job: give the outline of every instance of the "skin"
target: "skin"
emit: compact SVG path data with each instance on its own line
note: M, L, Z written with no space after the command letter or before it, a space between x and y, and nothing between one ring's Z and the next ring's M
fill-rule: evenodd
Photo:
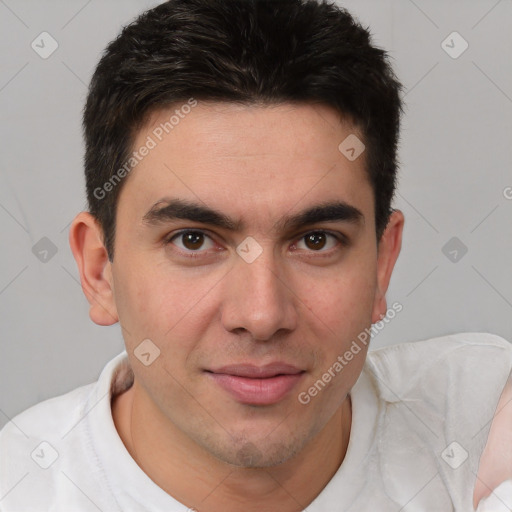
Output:
M400 250L404 219L402 212L395 210L378 245L376 239L372 188L365 171L365 154L350 162L337 148L348 135L360 133L328 107L307 105L282 105L270 107L242 107L229 104L199 103L131 172L119 196L114 263L108 261L99 225L89 213L81 212L71 224L70 244L80 272L83 290L90 304L90 318L100 326L120 322L135 380L133 386L112 402L113 418L120 436L135 461L161 488L189 507L208 512L261 511L302 511L322 490L343 462L350 436L351 418L350 390L360 374L367 354L367 345L306 406L297 401L298 393L307 390L350 346L354 339L387 312L386 291ZM248 361L259 365L278 360L288 362L305 371L297 387L276 404L256 407L239 402L211 380L205 369ZM162 197L175 197L200 202L246 224L237 232L183 219L149 228L141 221L145 213ZM276 231L272 229L281 218L328 200L342 200L362 211L364 221L358 224L341 221L319 223L297 231ZM164 241L182 229L201 229L207 235L196 259L182 236L165 245ZM135 348L147 337L160 349L160 356L146 367L134 355ZM254 238L264 251L250 264L235 251L248 235ZM303 237L314 229L348 237L347 246L326 233L323 248L309 246ZM139 133L134 147L142 146L155 127L169 118L168 111L159 111Z
M483 498L488 497L497 486L506 480L512 479L512 373L508 379L499 400L491 425L486 445L480 459L480 463L475 483L474 500L473 499L475 510L479 501Z

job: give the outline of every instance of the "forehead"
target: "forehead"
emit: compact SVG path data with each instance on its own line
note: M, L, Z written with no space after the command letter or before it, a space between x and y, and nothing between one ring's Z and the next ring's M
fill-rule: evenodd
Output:
M144 142L145 137L151 136L158 145L173 144L196 149L189 157L207 152L210 157L236 157L243 158L258 157L265 153L281 154L284 156L299 155L307 160L314 159L325 162L339 155L339 137L348 134L354 134L363 139L359 129L347 119L342 119L336 111L324 105L294 104L284 104L257 106L239 105L231 103L196 102L196 106L190 107L187 101L167 109L154 112L144 127L138 131L136 146ZM188 139L193 134L195 139Z
M366 163L364 151L356 160L349 160L340 150L340 146L349 136L362 140L361 132L347 121L342 120L336 111L326 106L281 104L272 106L243 106L234 104L197 102L192 108L185 103L155 112L137 134L133 150L138 151L145 147L150 147L131 172L121 195L127 196L132 209L139 214L163 197L175 196L203 202L220 209L235 208L230 213L236 214L248 209L254 212L269 212L281 207L289 210L300 200L303 206L314 202L338 199L359 203L358 208L368 215L373 207L371 189L365 167Z

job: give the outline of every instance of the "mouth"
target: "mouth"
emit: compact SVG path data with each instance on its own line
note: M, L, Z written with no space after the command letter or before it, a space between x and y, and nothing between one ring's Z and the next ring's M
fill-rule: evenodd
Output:
M257 366L249 364L243 364L226 366L213 370L206 370L207 375L222 389L240 403L250 405L271 405L279 402L288 395L303 377L306 372L292 365L282 363L273 363L263 366Z

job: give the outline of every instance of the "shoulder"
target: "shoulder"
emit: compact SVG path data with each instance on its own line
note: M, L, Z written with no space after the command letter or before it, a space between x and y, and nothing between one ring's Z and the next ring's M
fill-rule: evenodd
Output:
M9 421L0 432L0 495L1 501L0 510L8 511L21 509L32 510L37 506L44 508L50 506L52 489L57 488L61 469L66 465L67 454L71 452L63 447L75 441L72 435L66 438L66 433L71 432L83 414L83 407L94 384L88 384L62 395L41 402L20 413ZM76 453L80 452L78 445Z
M29 408L17 415L8 422L0 432L0 453L5 453L13 443L22 443L30 439L32 443L36 440L54 436L57 431L64 438L67 432L75 427L77 421L81 420L100 400L108 395L122 391L131 383L130 378L131 376L125 350L108 362L103 369L97 381L81 386L61 395L43 401Z
M368 351L368 356L376 361L384 361L390 359L398 359L402 360L411 358L416 359L425 355L430 355L432 361L450 354L460 355L462 351L479 352L483 351L500 353L507 352L512 355L512 344L505 339L497 335L489 333L469 332L462 332L422 340L406 342L392 345Z
M8 422L0 432L0 457L2 461L0 468L2 473L14 458L36 446L40 442L54 437L57 432L62 436L68 429L72 429L75 422L79 420L83 412L84 405L93 389L93 383L75 389L62 395L45 400L29 408L17 415Z
M394 345L368 352L367 363L380 399L395 406L394 412L401 407L414 412L417 417L428 418L428 424L439 439L452 438L459 440L463 446L470 447L477 435L482 438L480 450L470 451L470 458L477 457L474 472L467 475L468 481L475 478L473 501L475 507L484 498L488 497L500 484L512 478L512 344L503 338L489 333L461 333L424 340ZM436 448L436 452L441 452L441 446ZM453 470L447 477L452 477Z
M85 499L73 484L71 475L80 475L83 485L93 489L98 487L97 466L91 444L90 422L93 417L107 425L110 411L109 400L116 383L115 376L126 376L124 352L110 361L104 368L98 380L32 406L11 419L0 432L0 511L23 510L48 510L59 505ZM118 386L125 385L126 381L119 378ZM88 509L77 505L76 509L83 510Z
M453 389L452 382L458 381L463 392L466 388L462 385L472 383L469 387L473 389L477 381L490 390L500 383L503 390L504 375L508 376L512 367L512 344L499 336L487 333L466 332L454 334L423 340L398 344L368 351L367 367L376 377L376 383L382 398L392 402L397 399L388 389L399 390L404 394L415 389L428 389L433 393L437 387L444 394L447 385ZM434 387L424 388L427 383L432 383ZM380 387L379 382L383 383Z
M75 389L64 394L43 401L29 408L17 415L8 422L0 432L0 449L5 449L8 445L10 441L15 441L19 439L36 438L51 432L57 427L61 430L67 422L71 425L72 421L79 413L78 409L85 402L95 383L92 383Z

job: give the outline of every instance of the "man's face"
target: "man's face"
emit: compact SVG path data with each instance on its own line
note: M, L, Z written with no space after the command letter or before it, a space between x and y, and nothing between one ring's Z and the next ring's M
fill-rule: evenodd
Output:
M351 162L337 148L355 129L349 125L341 124L335 112L326 107L312 106L241 107L228 104L198 104L159 142L153 130L170 119L171 111L157 113L139 133L133 150L147 144L149 135L157 144L131 172L119 197L112 282L115 304L136 382L156 415L169 422L209 453L229 463L263 466L281 463L300 451L332 418L360 374L366 355L365 346L307 405L298 400L300 392L307 391L382 311L377 311L377 250L372 189L364 169L364 155ZM194 220L147 214L176 199L217 211L232 220L235 226L219 226L204 217ZM250 365L261 367L273 363L285 363L296 368L294 376L268 378L267 382L228 375L238 370L221 370L227 365ZM349 208L332 210L330 217L305 225L284 225L284 219L327 203L345 203ZM160 355L147 367L134 354L134 350L147 338L160 349Z

